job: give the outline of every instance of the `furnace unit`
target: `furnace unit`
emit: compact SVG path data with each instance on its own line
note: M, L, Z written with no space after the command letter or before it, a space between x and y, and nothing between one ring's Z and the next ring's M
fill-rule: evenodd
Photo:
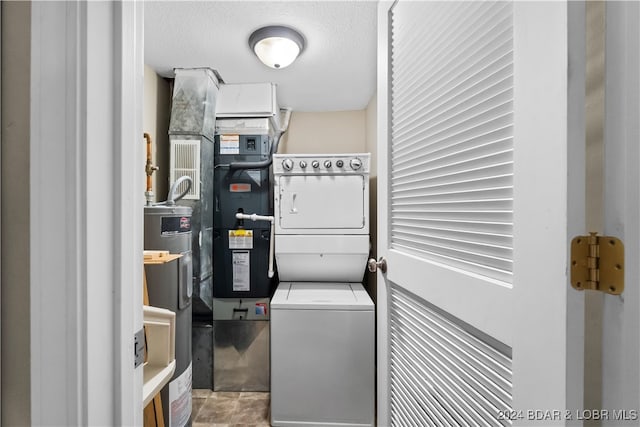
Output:
M266 298L270 296L273 280L267 275L268 267L270 228L270 223L248 221L236 219L235 213L257 213L261 215L273 215L273 198L270 166L259 169L230 169L229 165L235 162L259 162L269 159L273 138L267 133L255 135L255 129L236 129L234 134L216 135L214 181L215 185L214 238L214 264L215 278L213 292L214 298Z
M280 126L280 111L275 102L275 85L266 83L245 85L222 85L220 93L216 124L214 182L215 190L214 221L214 276L213 297L214 365L213 382L215 391L268 391L270 386L269 365L269 300L277 283L270 258L271 225L270 221L254 221L237 219L236 214L256 214L262 216L273 216L272 156L276 151L283 130Z

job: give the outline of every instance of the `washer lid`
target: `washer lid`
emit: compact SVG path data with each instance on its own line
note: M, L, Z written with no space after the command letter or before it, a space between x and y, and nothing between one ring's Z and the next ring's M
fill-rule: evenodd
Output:
M337 283L315 282L280 282L271 302L271 309L297 309L320 310L351 310L372 311L374 308L374 304L360 283Z

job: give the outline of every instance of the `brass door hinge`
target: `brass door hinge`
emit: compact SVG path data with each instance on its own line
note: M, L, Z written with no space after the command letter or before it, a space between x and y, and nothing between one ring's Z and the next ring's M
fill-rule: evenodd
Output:
M624 287L624 245L617 237L599 236L593 232L588 236L576 236L571 243L571 285L578 290L590 289L616 295L622 294Z

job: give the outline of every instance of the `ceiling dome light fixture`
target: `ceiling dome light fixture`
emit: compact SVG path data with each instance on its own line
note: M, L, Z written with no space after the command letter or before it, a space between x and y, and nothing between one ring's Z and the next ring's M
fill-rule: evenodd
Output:
M304 39L302 35L294 29L284 26L267 26L254 31L249 38L249 45L259 59L266 65L272 68L277 69L285 68L291 64L303 50L305 45Z

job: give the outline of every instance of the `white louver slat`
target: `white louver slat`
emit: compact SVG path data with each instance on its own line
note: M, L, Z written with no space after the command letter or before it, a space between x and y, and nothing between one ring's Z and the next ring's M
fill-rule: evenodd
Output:
M391 65L390 69L391 123L390 241L393 248L436 263L498 280L508 285L512 284L513 175L513 5L505 2L399 2L391 11Z
M390 309L390 385L391 421L393 426L481 426L510 425L510 421L501 419L500 414L508 413L511 407L512 394L511 348L495 342L469 326L441 312L420 299L396 286L392 286Z

